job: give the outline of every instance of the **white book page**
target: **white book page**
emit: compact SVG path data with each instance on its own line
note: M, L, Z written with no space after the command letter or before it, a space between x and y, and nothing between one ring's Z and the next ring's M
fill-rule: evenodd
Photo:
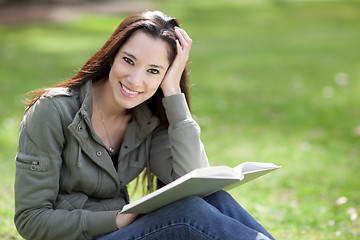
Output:
M244 174L248 174L250 173L262 171L279 168L280 167L272 163L268 163L250 162L244 162L233 168L236 170Z
M239 174L239 172L233 168L226 166L211 166L213 167L201 168L197 169L189 173L192 177L201 178L241 178L242 174Z

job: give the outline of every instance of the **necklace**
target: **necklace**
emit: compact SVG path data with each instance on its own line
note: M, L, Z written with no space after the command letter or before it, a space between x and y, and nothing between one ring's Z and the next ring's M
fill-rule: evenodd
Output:
M113 146L114 139L112 142L110 139L105 123L100 105L97 98L96 88L94 86L94 93L95 101L96 101L100 116L102 123L103 126L106 134L107 139L110 145L108 151L109 149L110 154L113 154L115 150ZM115 137L119 134L122 127L123 123L125 117L123 117L121 121L120 125L116 134ZM119 113L119 117L120 115L122 113Z

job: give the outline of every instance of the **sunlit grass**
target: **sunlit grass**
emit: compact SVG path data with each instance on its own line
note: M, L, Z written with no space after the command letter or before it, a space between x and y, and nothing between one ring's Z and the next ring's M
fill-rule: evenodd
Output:
M355 239L360 236L360 220L354 217L360 210L360 184L358 177L360 170L359 154L360 132L360 113L358 109L360 82L359 42L360 36L360 4L355 2L302 2L264 1L205 1L157 1L159 9L179 18L194 41L191 57L192 107L194 115L202 129L202 138L212 165L226 164L232 167L243 161L255 161L274 162L283 168L231 192L235 198L278 239ZM23 109L23 94L33 89L52 85L69 77L100 47L122 18L112 18L96 16L88 16L68 23L27 25L14 27L0 26L0 99L0 173L2 177L0 191L0 231L3 236L17 236L12 225L14 164L18 127ZM341 197L347 197L344 203L335 202Z

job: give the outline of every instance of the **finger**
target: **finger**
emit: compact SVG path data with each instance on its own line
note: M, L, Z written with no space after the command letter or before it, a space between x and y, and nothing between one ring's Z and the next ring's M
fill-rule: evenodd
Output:
M182 48L178 39L176 40L177 50L178 54L180 51L181 53L183 49Z
M179 28L175 28L175 31L178 38L182 46L187 46L191 44L191 39L190 38L185 31ZM188 40L189 38L190 40Z
M181 30L180 32L180 28L175 28L175 32L178 40L180 43L180 45L184 45L185 41L184 37L183 36Z
M192 40L189 36L185 30L180 28L181 29L179 29L182 34L182 35L187 42L190 43L192 42Z

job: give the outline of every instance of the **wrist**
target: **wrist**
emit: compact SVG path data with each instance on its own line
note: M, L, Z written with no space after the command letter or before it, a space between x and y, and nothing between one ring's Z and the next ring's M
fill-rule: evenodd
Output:
M171 95L180 94L182 93L181 90L180 86L175 86L177 87L167 88L162 88L163 94L164 92L164 97L170 96Z

